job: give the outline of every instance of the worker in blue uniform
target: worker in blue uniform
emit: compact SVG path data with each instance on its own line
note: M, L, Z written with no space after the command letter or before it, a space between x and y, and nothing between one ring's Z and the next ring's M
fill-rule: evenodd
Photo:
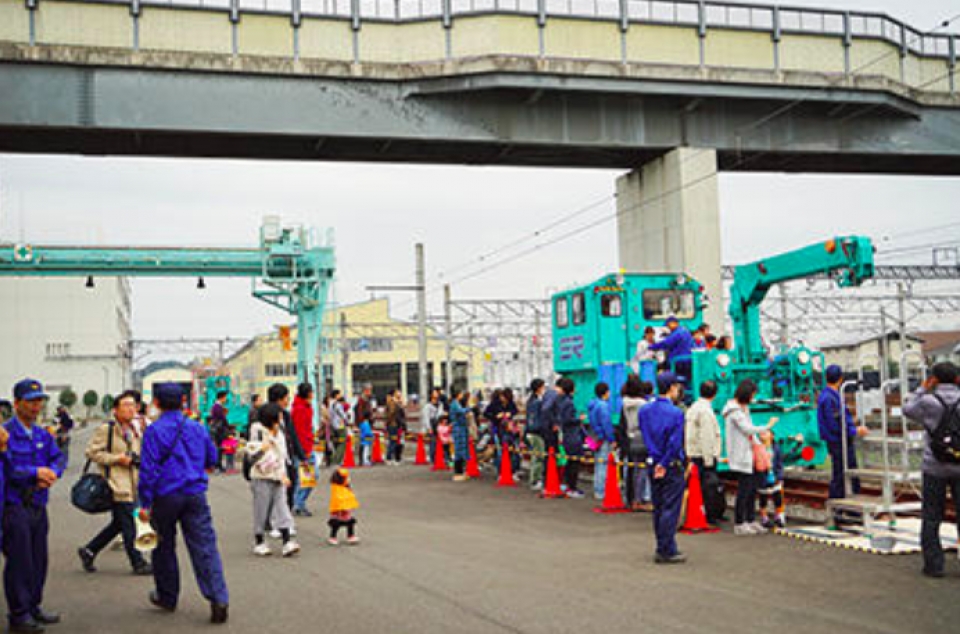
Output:
M832 474L829 490L829 498L833 499L846 497L845 477L843 454L843 433L847 436L846 446L847 466L855 470L858 466L854 442L856 438L864 436L869 431L865 428L856 426L840 392L843 380L843 371L840 366L830 365L825 372L827 386L818 396L817 411L818 426L821 439L827 444L832 466ZM852 492L855 496L860 493L860 482L858 478L852 478L851 485Z
M659 395L656 400L640 409L639 416L640 429L648 451L648 468L652 469L652 494L654 506L653 521L657 544L655 562L662 564L674 564L686 562L686 557L678 551L676 537L685 487L684 470L684 414L676 404L681 394L681 381L674 373L664 372L657 377Z
M151 556L156 589L149 594L150 603L171 613L176 609L180 590L180 582L176 546L177 526L181 528L201 594L211 603L211 623L227 622L229 598L211 514L206 495L208 484L207 470L215 468L217 461L217 451L207 432L201 424L184 416L181 410L183 391L177 383L165 383L155 386L153 403L162 412L157 421L147 428L142 445L139 490L141 521L151 521L158 534L159 542Z
M17 383L13 388L15 415L4 426L9 435L5 462L6 486L4 493L4 506L2 548L5 557L4 582L10 632L44 632L44 626L59 623L60 615L41 608L48 565L48 542L49 524L47 510L50 489L62 475L62 455L53 436L37 424L47 398L40 381L26 379Z
M695 342L693 336L687 328L680 325L679 320L674 316L670 316L665 323L670 333L664 339L649 346L649 350L656 351L662 350L666 352L668 369L690 382L692 373L691 354L695 347Z

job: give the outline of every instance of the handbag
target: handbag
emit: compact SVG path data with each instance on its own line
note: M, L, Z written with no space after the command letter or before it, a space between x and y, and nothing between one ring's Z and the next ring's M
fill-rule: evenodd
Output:
M311 489L316 487L317 483L315 471L313 465L308 463L301 463L299 467L299 487L303 489Z
M105 466L104 474L88 472L92 460L88 459L85 465L80 478L73 486L71 490L71 502L78 509L89 514L98 514L110 511L114 503L113 492L109 482L110 466ZM114 424L112 420L108 425L108 435L107 452L112 453Z
M763 444L755 442L752 443L754 473L761 473L771 470L771 462L770 453Z

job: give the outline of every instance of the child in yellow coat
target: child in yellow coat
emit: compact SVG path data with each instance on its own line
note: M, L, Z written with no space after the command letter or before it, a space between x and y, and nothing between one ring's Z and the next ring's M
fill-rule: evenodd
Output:
M330 513L328 524L330 528L330 536L327 541L330 546L337 546L339 543L337 538L340 528L345 527L347 531L347 544L352 545L359 544L360 540L355 534L356 519L353 515L353 511L359 508L359 504L350 486L350 480L349 471L341 468L334 471L331 478Z

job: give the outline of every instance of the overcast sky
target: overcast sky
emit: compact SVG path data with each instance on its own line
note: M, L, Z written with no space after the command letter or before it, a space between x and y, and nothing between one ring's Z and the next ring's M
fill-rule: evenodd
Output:
M430 287L452 279L456 298L541 297L551 290L617 269L615 223L609 222L463 283L457 279L477 269L480 257L536 230L548 228L555 219L611 196L619 171L459 167L207 160L0 156L0 241L126 245L255 246L262 215L279 214L287 222L335 228L338 263L337 299L347 303L369 297L364 285L410 282L413 275L414 242L426 243ZM878 239L882 251L935 243L960 244L960 225L942 227L960 221L960 179L891 177L742 175L723 174L720 179L724 261L734 264L838 234L859 232ZM249 297L249 280L208 280L206 291L198 291L192 279L134 281L134 336L140 338L195 336L247 336L287 320L283 315ZM926 29L960 12L958 0L834 0L830 3L793 0L789 4L881 10ZM613 212L611 199L567 225L527 241L531 246ZM929 249L889 255L885 261L930 262ZM397 317L412 315L414 303L401 294L392 298ZM516 253L516 249L494 255L488 262ZM440 292L433 292L431 304L438 307Z

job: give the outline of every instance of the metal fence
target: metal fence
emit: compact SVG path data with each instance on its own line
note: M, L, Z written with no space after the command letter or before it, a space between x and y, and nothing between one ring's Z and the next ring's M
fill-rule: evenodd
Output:
M822 35L840 38L847 44L856 39L882 40L899 47L902 54L912 53L921 56L957 59L956 33L923 31L882 13L750 3L697 0L88 0L94 2L130 5L136 14L144 6L177 7L228 12L237 18L244 13L264 13L289 16L297 23L301 16L352 19L356 25L363 21L414 21L442 19L449 24L454 18L492 13L536 16L542 24L552 17L561 17L615 21L625 29L631 24L645 23L694 27L703 35L711 28L747 30L769 33L776 41L784 34ZM29 7L40 0L28 0Z

